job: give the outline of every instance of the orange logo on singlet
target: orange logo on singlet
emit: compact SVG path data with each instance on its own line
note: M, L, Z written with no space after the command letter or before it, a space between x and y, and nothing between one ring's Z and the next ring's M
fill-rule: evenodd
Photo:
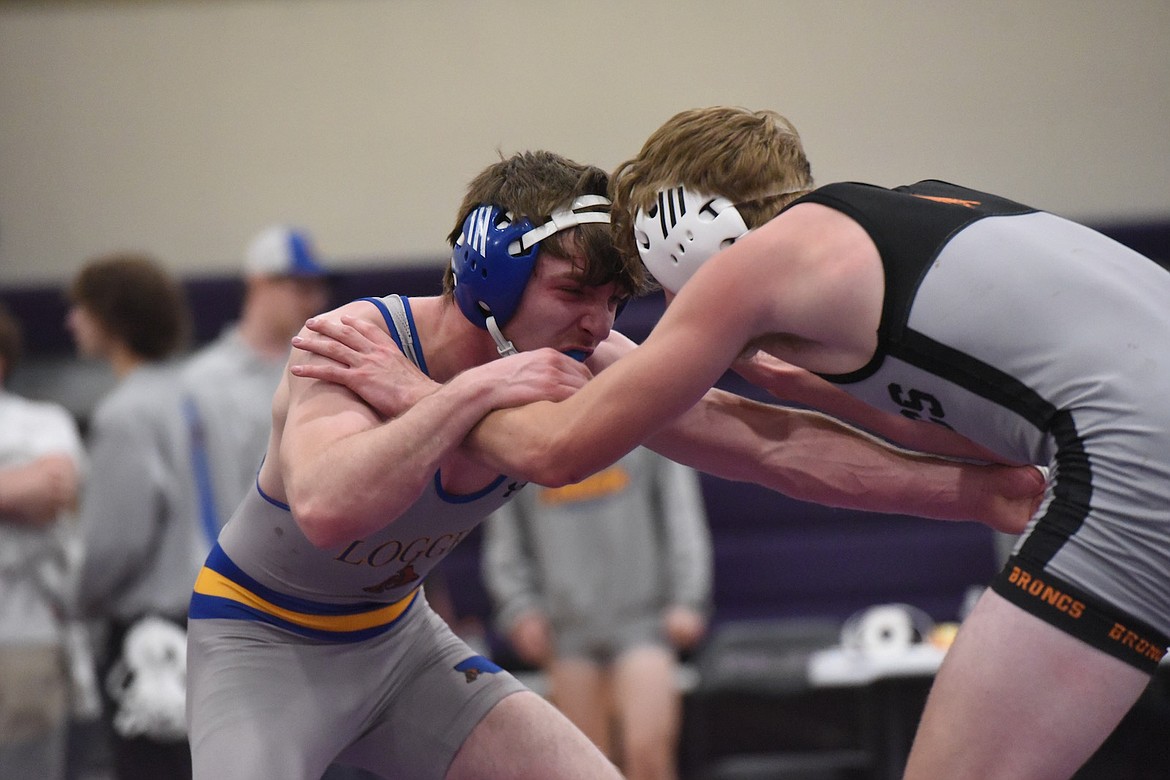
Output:
M1118 642L1152 661L1160 662L1165 654L1166 650L1144 638L1119 623L1115 623L1109 634L1110 639Z
M980 201L962 199L939 196L931 196L912 193L915 197L940 203L951 205L958 205L973 209L981 205Z
M1085 605L1080 601L1022 570L1018 566L1014 566L1009 576L1009 581L1030 595L1045 602L1075 619L1079 619L1085 611Z

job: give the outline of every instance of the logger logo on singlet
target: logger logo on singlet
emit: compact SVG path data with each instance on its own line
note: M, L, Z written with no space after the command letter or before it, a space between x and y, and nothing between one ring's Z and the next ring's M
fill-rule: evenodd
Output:
M461 662L453 667L455 671L462 672L467 683L471 683L478 679L481 674L494 674L503 671L500 667L480 654L469 658Z
M421 536L407 541L392 539L373 544L365 540L356 540L334 557L335 561L351 565L379 568L397 563L409 565L419 559L426 560L442 558L471 531L464 530L456 533L439 534L433 537Z
M526 486L529 483L522 481L513 481L508 484L502 498L510 498L515 493Z
M378 594L408 585L420 579L418 574L412 565L408 565L397 572L391 577L377 584L363 588L363 591L374 594Z

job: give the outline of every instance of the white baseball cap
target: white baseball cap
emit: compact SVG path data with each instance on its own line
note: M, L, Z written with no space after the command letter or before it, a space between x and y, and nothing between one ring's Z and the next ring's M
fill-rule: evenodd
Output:
M256 235L248 246L245 254L244 271L248 276L282 276L323 277L328 274L325 268L318 262L311 238L306 232L286 225L277 225L266 228Z

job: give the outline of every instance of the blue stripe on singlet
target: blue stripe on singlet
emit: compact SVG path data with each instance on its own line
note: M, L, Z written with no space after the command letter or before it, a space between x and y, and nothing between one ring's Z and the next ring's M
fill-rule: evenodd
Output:
M429 374L409 299L404 296L399 296L409 325L413 350L418 360L418 368L429 377ZM367 297L359 299L372 303L381 313L391 336L395 343L402 349L402 342L397 328L394 324L393 319L385 303L380 298Z
M398 601L390 604L374 602L334 604L313 601L281 593L261 584L241 570L227 555L216 543L197 579L189 610L190 619L220 618L263 622L309 638L340 642L356 642L384 633L395 625L412 606L418 593L417 589Z

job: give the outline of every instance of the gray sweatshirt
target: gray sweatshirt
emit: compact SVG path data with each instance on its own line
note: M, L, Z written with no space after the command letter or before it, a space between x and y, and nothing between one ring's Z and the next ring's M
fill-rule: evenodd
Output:
M705 613L709 608L712 580L711 542L697 473L640 447L610 467L574 485L552 489L531 483L487 521L482 561L485 584L494 602L498 629L507 634L517 616L531 608L543 611L556 631L609 625L612 621L657 615L671 605L688 606Z
M96 406L87 440L91 468L81 499L81 526L84 542L84 562L79 582L78 600L83 614L106 617L125 622L148 613L184 617L198 567L208 550L193 516L189 482L185 475L187 452L176 373L172 365L146 365L129 374Z

